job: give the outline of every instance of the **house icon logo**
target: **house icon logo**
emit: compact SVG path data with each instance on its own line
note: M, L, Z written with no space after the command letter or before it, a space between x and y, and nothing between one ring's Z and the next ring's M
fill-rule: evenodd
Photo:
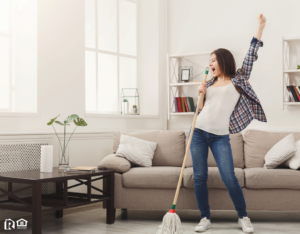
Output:
M15 229L15 222L11 219L5 219L4 224L4 230L10 230Z
M17 225L17 229L27 229L27 225L28 221L22 218L16 221Z

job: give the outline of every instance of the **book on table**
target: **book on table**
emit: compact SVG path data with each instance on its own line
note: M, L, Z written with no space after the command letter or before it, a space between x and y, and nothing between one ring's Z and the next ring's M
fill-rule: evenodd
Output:
M65 168L65 172L72 173L87 173L91 172L90 173L95 171L96 169L96 167L80 166L76 167L74 167L66 169Z

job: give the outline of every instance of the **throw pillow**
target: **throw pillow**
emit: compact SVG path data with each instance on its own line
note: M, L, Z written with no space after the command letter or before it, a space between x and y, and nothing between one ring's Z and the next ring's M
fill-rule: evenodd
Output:
M283 163L283 162L291 157L292 157L296 150L296 147L293 132L282 139L273 146L267 153L264 158L265 162L264 166L262 166L266 169L272 169Z
M119 147L116 153L117 156L123 157L134 164L141 166L147 167L151 167L152 165L152 161L157 145L157 143L144 140L134 137L122 134L121 134Z
M114 170L121 173L128 171L131 167L131 163L126 159L124 158L118 157L114 154L111 154L102 159L98 166L99 169L109 169Z
M298 170L296 169L300 168L300 140L299 140L294 144L296 145L296 149L297 149L293 156L284 162L283 165L292 169Z

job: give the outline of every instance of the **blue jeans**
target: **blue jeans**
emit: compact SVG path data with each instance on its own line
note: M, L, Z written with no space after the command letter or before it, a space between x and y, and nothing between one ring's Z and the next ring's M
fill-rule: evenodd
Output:
M208 201L208 189L207 185L208 173L208 166L207 162L208 154L208 146L210 147L218 167L222 180L227 188L227 189L240 219L247 215L246 208L243 192L236 177L234 170L234 166L229 134L225 135L218 135L210 133L198 128L194 128L190 149L193 164L194 180L194 188L198 207L201 213L201 218L207 217L207 219L210 219L210 207ZM189 137L190 137L191 130L190 128Z

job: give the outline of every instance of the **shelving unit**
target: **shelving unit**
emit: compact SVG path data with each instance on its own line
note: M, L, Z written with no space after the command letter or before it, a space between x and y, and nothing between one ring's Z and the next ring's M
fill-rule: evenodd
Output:
M293 42L299 43L299 47L300 45L300 36L298 37L282 37L282 70L283 76L282 85L283 89L282 94L283 99L282 102L282 108L283 110L285 105L295 105L300 106L300 102L294 102L290 101L288 91L286 87L289 85L294 85L296 84L291 84L291 75L299 74L300 77L300 69L296 69L297 65L297 61L292 64L293 68L293 69L290 68L291 64L290 63L290 43ZM300 53L298 56L300 62ZM300 83L299 83L295 85L300 85Z
M184 87L195 87L195 91L187 96L194 96L198 93L196 87L199 87L199 82L191 82L193 81L180 83L178 81L178 72L179 66L184 66L186 65L193 66L194 74L191 79L195 81L202 81L201 76L202 75L204 76L206 66L207 67L210 56L210 52L202 52L204 53L184 54L177 54L171 55L167 54L167 68L168 66L167 72L168 106L168 121L170 118L170 116L193 116L195 112L175 112L174 97L181 97ZM194 98L194 103L196 106L197 100ZM198 62L191 61L196 59ZM201 65L198 63L202 61ZM210 71L211 77L212 79L212 75Z

